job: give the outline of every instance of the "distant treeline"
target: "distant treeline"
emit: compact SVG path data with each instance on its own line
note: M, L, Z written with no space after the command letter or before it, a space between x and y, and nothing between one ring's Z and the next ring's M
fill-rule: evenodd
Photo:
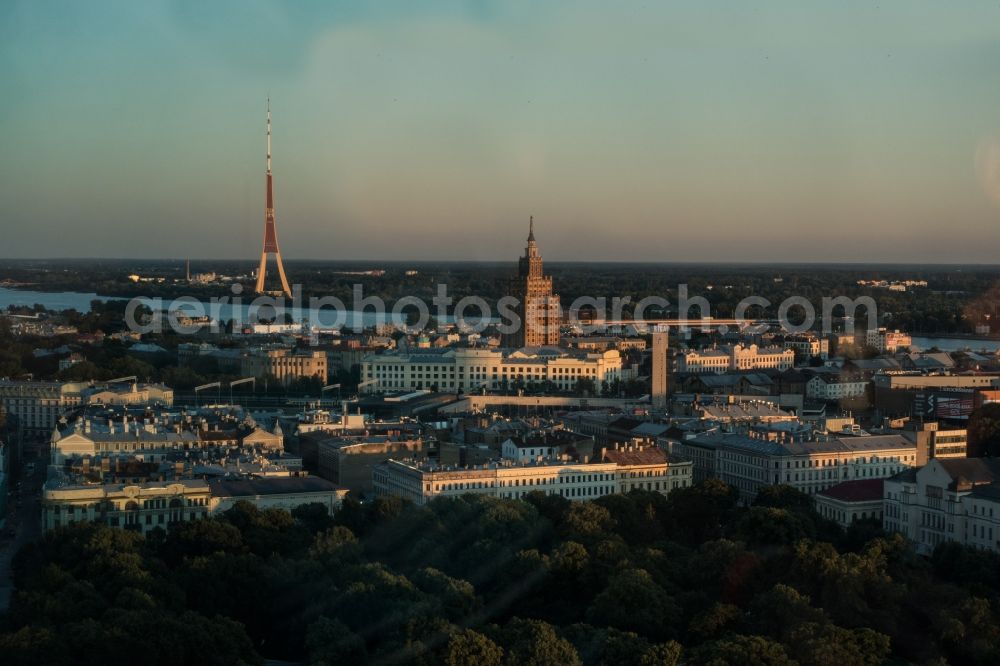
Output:
M678 285L687 285L689 295L706 297L715 316L732 317L738 302L751 295L768 299L772 307L752 314L775 318L779 304L790 296L805 297L819 311L824 297L869 295L876 300L882 325L925 333L972 333L988 314L995 322L1000 294L1000 267L903 265L881 266L821 264L762 265L571 263L546 263L546 272L552 275L564 309L579 297L606 298L610 309L613 298L630 298L622 313L630 317L635 304L649 296L667 298L673 306L664 312L646 313L664 316L677 315ZM390 305L403 296L416 297L430 304L439 284L445 284L454 300L475 294L491 304L510 292L510 281L516 273L516 263L422 262L326 262L290 261L286 263L290 281L303 285L303 296L335 296L351 307L354 284L362 284L365 296L377 296ZM169 299L184 295L205 299L233 295L227 286L174 284L186 274L184 261L10 261L0 262L0 277L36 290L95 292L107 296L143 296ZM248 275L255 268L250 262L202 261L193 263L191 271L208 271L229 275ZM857 285L858 280L926 280L929 285L899 292ZM167 278L164 283L129 281L128 274ZM384 276L347 275L343 272L384 269ZM243 294L250 294L252 285L246 281Z

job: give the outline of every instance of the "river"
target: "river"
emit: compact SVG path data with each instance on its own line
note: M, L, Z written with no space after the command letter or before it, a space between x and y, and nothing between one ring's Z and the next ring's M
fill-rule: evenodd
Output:
M967 349L994 353L1000 350L1000 341L994 340L938 337L912 337L911 349L924 351L935 346L942 351L957 351Z
M13 289L0 287L0 310L4 310L11 305L31 307L38 303L50 310L64 310L73 309L83 313L89 312L91 301L96 300L117 300L112 297L100 296L95 293L63 292L44 292Z
M45 292L13 289L0 287L0 310L5 310L9 305L30 306L40 304L48 309L55 310L75 309L80 312L89 312L91 300L114 300L114 297L100 296L94 293L62 292ZM912 337L913 349L926 350L934 346L943 351L956 351L964 349L983 350L994 353L1000 350L1000 341L939 337ZM392 320L399 321L401 317L395 317L389 312L379 315L372 311L359 312L350 311L344 314L344 324L349 327L362 326L370 326ZM335 318L331 310L327 308L316 314L312 320L322 326L330 326ZM231 319L234 311L231 305L220 306L219 313L221 319ZM249 317L249 305L245 303L239 308L242 321L246 322ZM303 314L316 312L305 309L292 312L293 318L297 322L303 320ZM476 313L476 308L470 308L469 312L470 320ZM450 322L453 318L445 317L443 323Z
M342 311L338 313L328 306L320 309L300 308L289 308L288 312L296 323L306 320L321 328L334 327L361 328L389 322L405 323L406 317L403 313L393 314L391 307L387 307L385 312L379 313L370 308L363 311ZM50 310L61 310L74 309L82 313L90 312L92 300L122 300L115 297L99 296L94 293L64 292L47 292L13 289L0 287L0 310L5 310L9 305L26 306L41 305ZM250 319L252 297L243 299L238 308L229 303L217 305L217 311L211 311L212 306L207 303L199 304L185 300L178 304L177 310L191 315L207 315L222 321L234 319L234 313L238 313L239 321L247 323ZM468 310L467 316L470 323L475 321L478 310L473 307ZM151 299L140 298L143 304L152 309L159 309ZM442 317L442 323L453 322L453 316ZM163 299L162 307L170 306L170 300Z

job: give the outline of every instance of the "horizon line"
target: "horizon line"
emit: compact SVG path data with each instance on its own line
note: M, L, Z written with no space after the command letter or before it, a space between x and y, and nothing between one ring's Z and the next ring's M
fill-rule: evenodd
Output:
M915 259L911 262L899 261L813 260L787 261L759 260L623 260L577 259L571 260L545 259L546 265L588 264L615 265L692 265L773 266L915 266L1000 268L1000 263L981 263L934 261ZM245 262L252 265L257 263L256 259L248 258L142 257L85 256L75 257L58 256L42 257L0 257L0 261L27 262L113 261L118 262L177 262L182 264L187 261L208 262ZM285 260L287 264L326 262L330 263L453 264L517 264L517 258L511 259L394 259L364 258L358 259L297 258Z

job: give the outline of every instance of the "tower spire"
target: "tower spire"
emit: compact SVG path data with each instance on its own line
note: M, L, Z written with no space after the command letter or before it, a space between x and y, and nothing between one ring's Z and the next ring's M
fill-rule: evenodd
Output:
M533 229L533 215L529 217L529 231L528 242L535 242L535 239Z
M282 292L290 298L292 294L284 270L276 233L273 194L273 178L271 170L271 124L269 96L267 102L267 166L265 184L265 220L263 249L257 276L256 293L265 293L265 284L268 254L274 256L282 286Z

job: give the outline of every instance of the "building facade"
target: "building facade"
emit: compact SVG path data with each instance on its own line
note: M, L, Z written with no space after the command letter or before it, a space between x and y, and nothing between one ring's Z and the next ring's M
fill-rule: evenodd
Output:
M797 362L802 363L808 362L811 358L819 358L825 360L829 359L829 340L812 334L805 334L785 337L783 344L784 349L791 349L794 353Z
M988 458L934 459L925 466L899 474L885 481L884 493L883 526L886 531L901 533L913 542L919 553L930 554L936 546L947 541L952 541L994 552L1000 552L1000 461Z
M857 378L832 374L816 374L806 384L806 397L817 400L830 401L858 398L866 396L870 382L862 378Z
M45 531L78 522L95 522L145 533L158 528L167 530L174 524L203 519L230 509L238 502L246 501L263 510L276 508L290 511L301 504L320 503L331 514L339 508L347 490L317 477L293 476L278 478L231 479L206 480L202 479L180 479L134 483L100 484L47 484L43 491L42 506L42 524Z
M553 292L552 278L543 273L543 261L538 249L533 230L533 218L532 216L524 255L519 259L518 272L512 295L518 300L516 311L521 321L519 329L508 336L505 345L512 348L547 346L555 346L559 344L561 313L559 299Z
M474 391L478 389L509 389L519 384L550 382L559 391L572 391L581 379L590 379L598 390L605 381L612 382L621 378L622 360L619 351L590 352L552 348L508 350L490 350L466 348L448 348L439 350L419 350L412 353L396 352L367 356L362 363L362 381L373 383L365 387L369 392L384 391L408 391L436 388L442 391Z
M243 375L261 378L269 376L274 377L284 385L288 385L297 380L304 379L315 379L325 383L328 375L328 365L326 352L320 351L303 352L283 349L267 350L247 355L242 358L241 371Z
M411 461L389 460L375 468L373 479L376 496L397 496L421 505L439 496L456 496L471 493L509 499L522 499L531 492L541 492L548 495L557 495L572 500L590 500L607 495L641 489L667 494L674 489L691 485L691 462L669 457L666 453L652 447L645 450L635 448L617 453L611 450L605 451L597 462L581 463L553 460L538 460L527 462L497 461L471 467L448 467Z
M779 484L789 485L809 495L814 495L844 481L861 479L886 478L916 464L918 454L914 443L899 435L875 435L851 437L820 437L806 441L792 440L780 433L762 433L751 431L747 434L714 432L673 443L673 451L684 457L691 457L695 463L695 481L713 476L737 488L742 502L750 504L763 486Z
M884 479L857 479L843 482L817 493L814 498L816 511L825 518L835 521L844 529L859 520L875 520L881 523L883 516L883 495Z
M773 369L784 371L794 367L796 351L775 346L759 347L755 344L745 346L740 344L712 349L680 351L677 356L677 372L698 374L709 373L721 374L731 371L742 371L766 369Z

